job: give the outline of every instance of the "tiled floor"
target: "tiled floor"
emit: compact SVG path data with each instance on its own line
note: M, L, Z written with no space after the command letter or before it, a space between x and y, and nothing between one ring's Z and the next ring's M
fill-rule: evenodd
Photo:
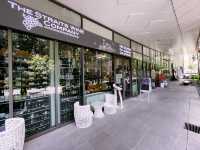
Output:
M125 109L112 116L106 116L102 119L95 119L93 124L90 128L84 129L77 129L73 123L69 125L56 130L26 143L25 146L25 150L200 150L200 135L191 132L187 132L184 128L184 122L188 121L200 125L200 100L195 87L189 86L180 86L175 82L170 84L169 87L164 89L157 89L152 92L150 104L147 101L147 97L144 95L125 101Z

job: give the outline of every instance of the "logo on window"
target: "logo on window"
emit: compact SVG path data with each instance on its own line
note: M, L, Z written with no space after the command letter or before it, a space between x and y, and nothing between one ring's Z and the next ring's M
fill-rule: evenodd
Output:
M26 29L30 31L32 28L38 27L42 27L44 26L40 23L39 19L29 15L23 14L23 19L24 17L23 24L24 25Z

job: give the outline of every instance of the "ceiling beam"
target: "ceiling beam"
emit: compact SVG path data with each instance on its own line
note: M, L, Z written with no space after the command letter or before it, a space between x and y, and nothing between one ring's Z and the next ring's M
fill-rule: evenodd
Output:
M178 18L174 5L173 0L169 0L170 2L170 3L173 13L174 14L177 26L180 36L180 37L183 43L183 32L182 32L180 24Z

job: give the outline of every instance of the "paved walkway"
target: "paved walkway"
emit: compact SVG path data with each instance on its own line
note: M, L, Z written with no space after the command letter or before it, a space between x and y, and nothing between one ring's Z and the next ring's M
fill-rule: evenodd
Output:
M170 83L168 88L154 90L152 94L150 103L148 103L145 95L127 100L125 103L125 109L115 115L110 116L106 116L102 119L95 119L92 127L85 129L77 129L73 123L69 125L58 129L26 143L25 146L25 150L200 150L200 135L192 132L188 132L184 128L184 122L191 122L200 125L200 99L195 88L191 86L179 86L175 81L174 83Z

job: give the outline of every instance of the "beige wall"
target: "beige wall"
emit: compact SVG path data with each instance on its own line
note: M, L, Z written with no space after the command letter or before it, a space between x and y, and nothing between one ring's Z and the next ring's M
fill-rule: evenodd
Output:
M77 14L64 8L57 5L47 0L15 0L18 2L22 4L45 13L51 16L53 16L68 23L72 24L79 27L81 26L81 17Z
M109 30L91 21L87 19L83 18L83 29L87 30L88 31L92 32L98 35L106 38L112 40L112 31Z

